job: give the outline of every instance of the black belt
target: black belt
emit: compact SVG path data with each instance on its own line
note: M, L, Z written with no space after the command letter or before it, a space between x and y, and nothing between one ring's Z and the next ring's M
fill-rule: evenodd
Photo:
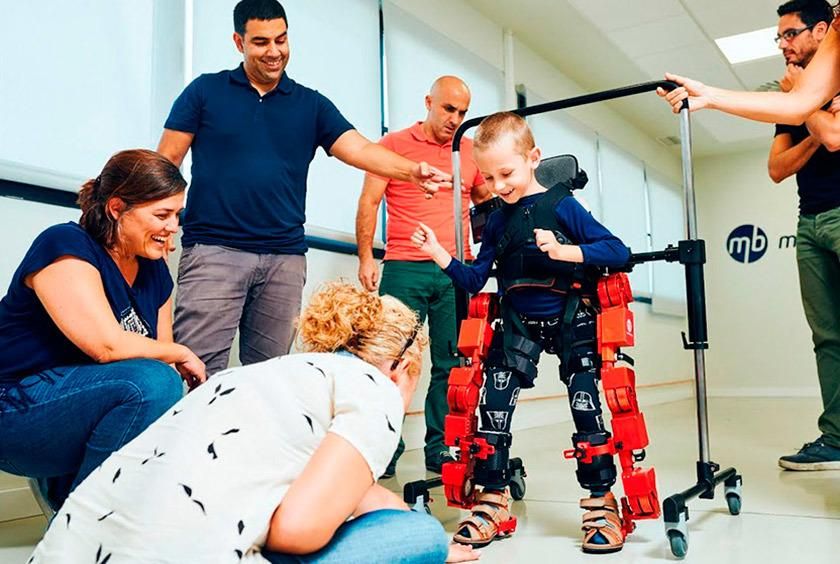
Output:
M559 325L563 322L563 317L558 315L558 316L547 318L531 318L520 314L520 318L526 327L536 327L542 329L542 328L555 327Z

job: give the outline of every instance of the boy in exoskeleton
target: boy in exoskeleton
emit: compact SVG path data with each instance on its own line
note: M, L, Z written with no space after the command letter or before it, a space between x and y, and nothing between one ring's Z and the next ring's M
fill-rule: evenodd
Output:
M499 535L499 524L510 519L508 460L511 441L511 419L520 389L533 387L542 350L561 358L560 377L567 387L576 431L571 441L601 445L610 435L604 424L598 386L599 380L596 350L596 310L588 298L595 295L600 266L622 266L629 258L629 249L594 218L570 195L569 186L561 184L548 190L534 178L541 154L524 119L512 113L504 112L491 115L480 124L474 139L474 157L488 185L506 204L488 218L479 255L470 267L452 258L438 242L433 231L421 223L412 238L415 245L430 256L456 284L473 294L482 290L495 261L501 296L502 328L497 328L485 365L483 389L481 393L479 435L495 447L495 453L486 460L476 460L474 482L483 487L470 516L459 524L454 541L477 546L486 545ZM591 496L580 501L585 510L583 551L589 552L614 552L624 545L617 502L610 490L616 479L616 469L611 456L595 456L590 464L578 462L577 479Z

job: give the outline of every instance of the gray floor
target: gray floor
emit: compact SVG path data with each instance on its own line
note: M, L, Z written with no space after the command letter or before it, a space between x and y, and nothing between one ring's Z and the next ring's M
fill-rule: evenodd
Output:
M739 517L730 516L723 500L695 500L690 503L689 552L685 561L695 563L840 563L840 472L797 473L781 471L776 465L777 456L794 451L803 442L815 438L816 399L766 399L740 398L710 400L712 458L725 466L734 465L744 475L743 510ZM581 510L576 505L582 493L573 479L574 463L563 459L561 453L568 443L572 424L566 423L518 431L515 437L514 455L523 457L528 473L526 499L513 505L520 524L514 537L493 544L483 550L481 561L487 564L562 562L614 562L633 563L673 561L660 521L641 523L621 553L603 556L584 555L579 551ZM646 463L656 467L661 498L694 484L697 447L693 402L683 401L646 408L646 416L652 442ZM0 523L0 564L23 563L44 529L43 517ZM399 492L403 482L423 477L421 451L409 451L401 460L397 476L382 483ZM462 513L447 507L439 491L435 494L432 510L451 533ZM567 409L562 401L557 408Z
M726 466L735 466L744 477L742 515L731 517L722 498L690 501L689 550L686 562L698 563L795 562L840 563L840 472L793 473L777 468L777 456L795 451L803 442L816 438L815 419L819 403L813 399L764 399L740 398L710 400L712 459ZM559 562L660 562L677 560L671 555L661 521L642 521L621 552L602 556L583 555L579 548L581 511L577 505L582 493L574 480L574 463L563 459L561 453L570 440L571 422L521 431L514 438L513 456L522 456L528 473L526 498L512 507L519 520L515 536L484 548L481 561L488 564ZM697 454L696 419L692 400L649 407L645 411L651 442L646 463L656 467L660 499L694 485ZM417 479L422 460L421 452L411 451L402 459L396 478L382 482L395 490L401 489L401 482ZM432 504L433 512L452 533L462 513L447 507L440 492Z

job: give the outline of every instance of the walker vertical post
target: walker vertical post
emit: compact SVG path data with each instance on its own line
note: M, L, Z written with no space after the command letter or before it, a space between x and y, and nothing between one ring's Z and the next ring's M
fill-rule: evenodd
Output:
M460 149L453 146L452 161L453 204L454 208L455 226L454 224L456 248L456 258L463 263L465 253L464 248L464 236L461 219L463 214L461 192L462 188L460 168L461 170Z
M664 524L672 553L682 559L688 551L688 533L687 522L689 515L686 502L695 497L714 499L716 486L723 482L725 487L725 496L730 513L734 515L739 514L741 505L741 477L733 467L719 472L720 466L710 459L707 396L705 366L705 351L708 347L705 292L704 282L705 242L698 238L697 216L693 176L690 113L687 100L680 111L680 126L685 215L686 219L686 240L680 241L676 259L685 267L688 325L688 338L683 334L684 349L693 350L695 370L695 388L699 459L696 464L697 483L684 491L666 498L663 503Z

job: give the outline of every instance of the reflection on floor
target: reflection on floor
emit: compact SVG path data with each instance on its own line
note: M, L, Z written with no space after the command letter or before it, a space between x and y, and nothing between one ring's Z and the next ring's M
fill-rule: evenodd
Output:
M725 467L735 466L744 477L742 515L730 516L720 488L717 500L691 500L690 506L688 562L717 564L757 562L774 563L805 561L819 563L840 562L840 472L794 473L777 468L778 456L794 452L805 442L814 439L819 402L811 399L710 399L711 458ZM575 463L562 459L561 451L569 445L572 428L571 422L523 430L515 434L512 455L522 457L528 474L525 500L514 503L513 511L520 520L514 537L492 544L483 550L481 561L486 564L577 562L616 562L633 563L673 561L661 521L642 521L621 552L610 555L585 555L579 550L581 514L577 501L583 495L574 478ZM656 467L661 499L694 485L698 445L693 400L644 408L651 440L646 463ZM382 482L395 491L401 490L402 483L432 475L422 472L422 451L411 451L401 459L396 478ZM440 489L433 491L432 510L451 534L463 514L447 507Z
M686 562L719 564L757 562L773 564L796 562L832 563L840 561L840 472L799 473L782 471L776 465L777 456L795 451L801 444L816 437L814 422L820 404L814 399L748 398L710 399L711 444L712 458L723 466L735 466L744 477L742 514L737 517L729 516L724 499L690 501L689 548ZM525 499L513 505L520 524L513 538L491 544L482 553L483 564L599 562L641 563L674 561L664 535L662 522L641 522L622 552L604 556L583 555L579 550L581 510L576 505L582 493L574 479L574 463L563 459L560 452L567 447L572 428L570 422L518 431L514 438L513 455L523 457L528 474ZM696 423L693 402L684 401L645 408L652 443L645 463L656 466L661 498L693 485L697 452ZM43 517L0 523L0 563L23 563L45 527ZM414 450L403 455L395 478L381 482L399 492L403 483L429 475L423 470L422 451ZM432 511L451 533L462 514L447 507L439 489L433 492ZM558 409L569 409L564 404L558 401Z

